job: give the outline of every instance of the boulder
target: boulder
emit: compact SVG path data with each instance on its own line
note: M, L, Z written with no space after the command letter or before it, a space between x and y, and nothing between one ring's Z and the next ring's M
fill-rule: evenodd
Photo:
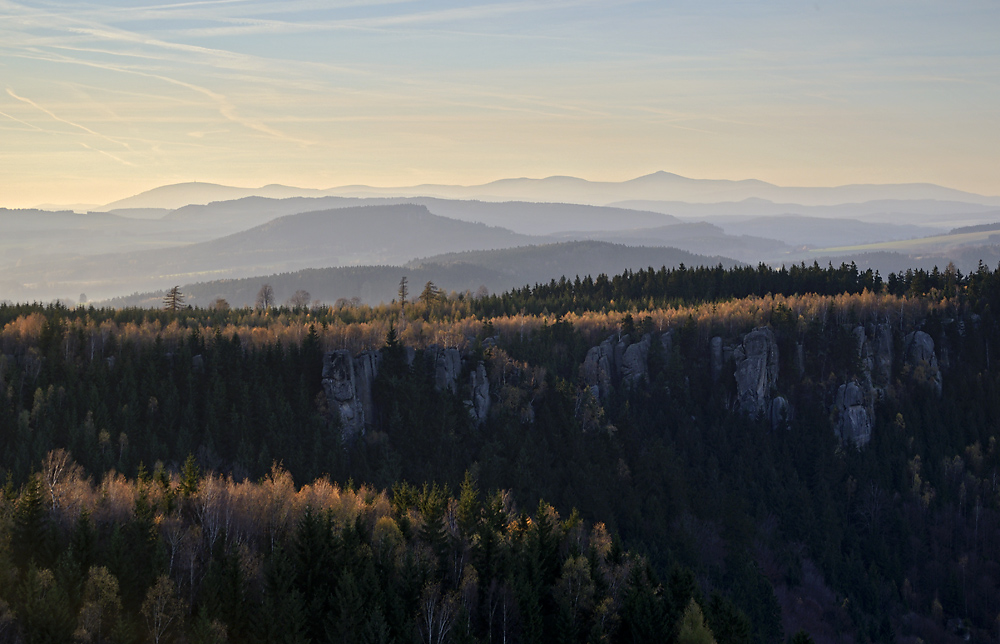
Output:
M771 328L756 328L745 336L741 345L734 352L736 367L735 376L737 387L737 403L740 410L751 416L757 416L768 412L771 392L777 384L779 363L778 358L778 348Z

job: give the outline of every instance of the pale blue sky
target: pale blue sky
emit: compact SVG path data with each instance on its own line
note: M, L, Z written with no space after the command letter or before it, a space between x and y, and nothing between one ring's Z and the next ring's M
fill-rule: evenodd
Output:
M478 183L510 176L574 175L596 180L622 180L661 169L699 178L758 178L786 185L928 181L988 194L1000 193L1000 2L605 2L580 0L469 2L274 1L82 2L0 1L0 206L24 206L42 202L106 202L166 183L196 180L251 186L275 182L319 188L346 184L405 185L425 182Z

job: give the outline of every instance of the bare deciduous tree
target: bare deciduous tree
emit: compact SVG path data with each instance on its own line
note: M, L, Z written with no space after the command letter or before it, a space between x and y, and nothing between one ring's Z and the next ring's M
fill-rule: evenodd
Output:
M272 286L267 283L263 284L258 292L255 305L257 309L266 310L270 308L274 305L274 292Z
M300 309L308 307L311 299L311 295L307 290L299 289L289 298L286 304L289 308Z
M450 631L460 602L453 593L442 596L440 584L428 584L424 589L420 602L420 629L423 641L429 644L441 644L445 642Z

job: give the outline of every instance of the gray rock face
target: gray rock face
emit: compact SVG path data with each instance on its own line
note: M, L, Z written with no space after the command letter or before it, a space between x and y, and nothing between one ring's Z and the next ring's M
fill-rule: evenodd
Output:
M454 348L444 348L437 345L431 345L426 349L424 354L433 370L435 387L439 391L450 391L453 395L458 393L458 378L462 369L460 352Z
M581 376L596 399L606 402L614 390L616 383L625 383L633 385L648 377L648 357L652 342L651 336L647 333L640 342L632 343L628 335L624 335L617 342L614 335L588 351L581 369Z
M663 351L668 356L672 353L673 347L673 330L668 330L661 335L660 340Z
M381 351L365 351L355 357L353 362L355 377L355 397L360 402L362 410L362 419L365 424L372 424L376 417L372 392L374 382L378 375L381 359Z
M614 367L614 342L609 338L597 346L590 349L585 358L581 371L582 377L596 399L606 401L611 394L616 373Z
M938 395L941 395L942 378L934 348L934 342L930 335L922 331L917 331L907 335L904 341L906 365L910 368L911 377L929 384L934 388Z
M466 401L469 406L469 412L471 417L480 425L484 423L489 413L491 402L489 384L485 367L483 362L479 362L476 369L470 374L471 401Z
M627 346L623 353L621 365L621 376L623 381L633 385L638 383L643 380L648 380L648 357L651 344L651 336L648 334L643 337L641 341Z
M767 413L769 409L771 391L777 385L779 363L778 358L778 348L770 328L758 328L747 334L743 339L742 345L733 352L736 365L735 377L737 385L737 404L740 410L749 415L754 416Z
M354 361L349 351L345 350L337 350L324 355L322 384L331 410L339 414L344 437L351 438L363 433L365 424L364 407L357 395L357 389L355 379Z
M857 351L864 381L862 384L869 389L876 389L880 391L890 384L893 356L892 330L888 324L881 324L874 327L873 333L869 334L863 326L856 327L853 332L857 343Z
M835 421L835 429L842 443L848 443L857 448L867 445L871 438L872 426L871 401L865 399L864 390L856 381L839 386L834 407Z
M891 327L887 324L880 324L873 327L858 326L853 331L860 368L859 378L840 386L837 391L832 415L835 430L842 444L848 444L856 448L862 448L870 442L873 427L875 402L883 396L885 390L891 383L893 355L893 336Z
M783 429L787 429L789 421L791 417L791 411L790 406L786 398L782 396L777 396L771 401L769 414L772 430Z

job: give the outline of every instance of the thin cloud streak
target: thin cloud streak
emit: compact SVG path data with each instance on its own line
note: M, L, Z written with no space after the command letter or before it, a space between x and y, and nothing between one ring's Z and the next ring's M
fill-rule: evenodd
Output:
M787 177L863 182L874 166L885 166L880 176L925 179L970 176L966 188L999 184L983 170L1000 145L1000 127L986 112L1000 101L1000 46L986 27L1000 12L985 3L956 13L921 5L902 16L879 7L827 6L821 16L806 6L725 2L708 9L700 3L492 0L345 0L224 0L154 1L145 6L106 6L103 0L0 0L0 56L5 85L73 125L64 126L95 148L108 147L76 124L133 146L120 160L135 163L128 175L151 186L161 177L282 181L289 175L317 185L346 171L348 180L383 184L414 171L439 179L455 171L454 183L511 173L636 175L660 169L702 175L772 173L761 178L788 183ZM28 141L44 119L18 104L3 120L22 129L6 136L15 148L34 155ZM59 169L63 176L84 176L74 147Z
M87 133L128 149L129 145L120 141L95 131L87 127L61 117L31 100L20 96L16 94L8 87L6 91L11 97L35 108L55 120L79 129Z
M95 148L83 142L78 142L80 146L103 155L114 160L115 161L124 165L134 167L134 164L118 157L110 153L100 149Z

